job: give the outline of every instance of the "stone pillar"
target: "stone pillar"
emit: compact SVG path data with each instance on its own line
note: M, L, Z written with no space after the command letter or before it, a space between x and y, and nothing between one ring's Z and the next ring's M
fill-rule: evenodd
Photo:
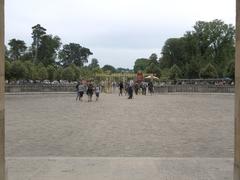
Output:
M236 41L235 68L235 144L234 153L235 151L234 158L234 180L240 180L240 0L236 0Z
M4 68L4 64L5 60L4 51L5 50L4 45L4 0L0 0L0 180L5 180L5 140L4 141L5 137L4 118L4 88L5 80L4 75L5 77Z

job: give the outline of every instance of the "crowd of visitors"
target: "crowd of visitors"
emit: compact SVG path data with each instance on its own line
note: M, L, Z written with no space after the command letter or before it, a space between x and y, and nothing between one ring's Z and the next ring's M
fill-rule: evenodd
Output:
M114 89L113 93L114 93L116 88L119 88L119 96L123 96L123 95L127 96L128 94L128 99L133 99L133 94L140 95L138 94L146 95L148 90L148 92L151 96L154 92L154 87L152 82L151 81L147 83L148 82L135 82L132 80L128 81L130 82L123 82L115 83L114 85ZM102 91L103 86L99 84L94 84L90 81L86 82L87 81L79 81L76 86L77 95L76 100L82 101L83 95L86 94L88 98L88 102L92 102L94 93L95 93L96 98L95 101L98 101L99 99L100 94Z
M77 102L77 100L82 101L82 100L84 93L86 93L88 97L88 102L92 102L92 99L94 92L96 96L96 101L98 101L100 94L101 89L100 85L96 84L95 87L92 82L88 81L90 82L83 83L81 80L76 86L77 95L76 100Z
M141 83L135 82L131 80L131 81L125 83L121 82L120 82L118 86L119 88L119 96L123 96L123 90L125 90L125 95L129 94L128 95L128 99L132 99L133 97L133 96L134 91L136 95L140 94L145 95L147 94L147 88L149 93L151 96L154 92L153 82L152 84L151 80L149 83L145 82L139 82Z

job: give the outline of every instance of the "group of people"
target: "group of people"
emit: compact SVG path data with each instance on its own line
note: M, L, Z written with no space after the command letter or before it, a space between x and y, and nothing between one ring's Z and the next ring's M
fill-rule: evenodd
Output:
M125 95L128 94L128 99L132 99L133 97L133 93L134 91L136 95L138 95L141 91L142 95L146 95L147 91L148 88L148 92L152 95L154 93L154 89L153 84L151 81L149 83L143 82L135 82L131 80L129 83L126 83L120 82L118 86L119 86L119 96L122 96L123 95L123 91L125 91Z
M95 92L96 97L96 101L98 101L100 94L100 85L98 85L98 84L94 86L92 83L93 82L89 82L85 84L81 81L76 85L77 96L76 98L76 102L77 100L82 101L82 100L84 93L86 93L88 97L88 102L91 102L92 100L93 95Z
M154 89L153 84L151 81L149 83L143 82L135 82L132 80L128 81L130 82L123 83L122 81L118 83L119 91L119 96L123 96L123 93L126 95L124 96L128 95L128 99L133 99L133 93L135 92L136 95L140 94L145 95L147 94L147 90L148 88L148 92L152 95L154 93ZM76 100L82 101L83 96L86 92L86 94L88 97L88 102L92 102L93 95L95 92L96 100L97 102L98 100L100 95L101 89L101 85L97 84L95 85L91 82L87 82L83 83L81 80L76 86L77 95Z

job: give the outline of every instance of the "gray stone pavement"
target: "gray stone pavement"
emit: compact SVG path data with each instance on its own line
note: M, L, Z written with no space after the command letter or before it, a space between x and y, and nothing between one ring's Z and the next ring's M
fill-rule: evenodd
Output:
M136 96L133 100L127 100L126 96L108 95L102 94L99 101L88 103L85 96L84 102L75 102L75 94L46 94L42 95L11 95L6 97L6 152L7 156L16 156L20 157L33 156L46 156L109 157L220 157L233 157L233 143L234 119L233 115L234 109L234 96L229 94L215 94L210 95L206 94L174 95Z
M234 107L234 96L230 94L169 94L149 96L138 96L131 100L115 95L108 95L102 94L99 102L87 103L85 97L84 102L75 102L75 94L27 94L25 95L6 95L6 149L8 173L8 180L113 180L185 180L232 180L233 155Z
M49 157L41 158L34 158L24 157L22 158L8 158L7 164L8 168L8 180L232 180L233 170L233 159L229 158L132 158L76 158L78 157L66 158L53 158Z

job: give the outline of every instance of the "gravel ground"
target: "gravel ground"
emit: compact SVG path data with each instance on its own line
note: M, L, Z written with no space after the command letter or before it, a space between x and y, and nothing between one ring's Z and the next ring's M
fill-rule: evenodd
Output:
M215 158L233 157L234 105L234 96L231 94L194 94L186 95L180 94L145 96L135 96L133 100L128 100L125 96L121 97L115 94L101 94L99 102L87 102L86 96L83 102L75 101L75 94L35 94L33 95L6 95L6 155L11 157L52 156L68 156L91 157L97 156L108 157L207 157Z

